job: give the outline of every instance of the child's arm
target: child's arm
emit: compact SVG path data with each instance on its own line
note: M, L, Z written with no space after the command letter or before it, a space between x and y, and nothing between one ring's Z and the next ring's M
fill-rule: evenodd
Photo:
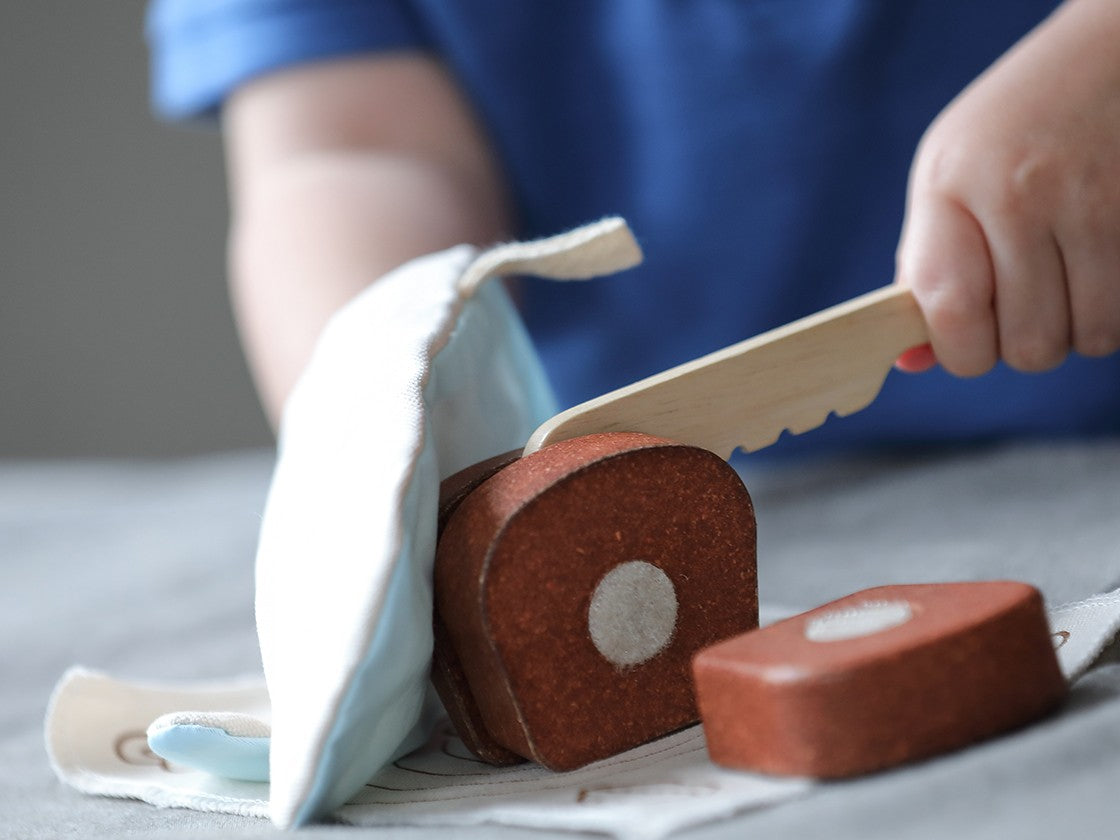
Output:
M1113 0L1068 0L1058 11L968 87L933 123L918 149L911 176L906 220L898 254L898 281L911 286L930 326L934 355L946 369L961 376L986 372L999 358L1021 371L1039 371L1058 365L1071 349L1088 356L1106 355L1120 349L1120 4Z
M312 65L260 78L234 94L223 113L232 201L230 272L235 309L249 361L268 415L275 425L287 394L305 364L321 328L332 313L372 281L408 259L462 242L486 243L502 238L511 225L501 177L482 133L451 79L435 60L415 53Z

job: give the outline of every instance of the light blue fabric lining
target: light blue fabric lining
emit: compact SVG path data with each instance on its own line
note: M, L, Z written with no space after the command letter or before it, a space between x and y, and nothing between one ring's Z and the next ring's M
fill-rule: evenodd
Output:
M428 679L431 656L432 564L436 551L436 523L440 479L484 458L521 445L538 424L552 415L556 403L532 344L500 282L488 282L464 304L445 346L437 351L422 391L426 415L422 444L400 511L402 540L380 617L362 660L348 686L320 758L310 790L292 823L307 824L345 804L379 769L423 744L442 710ZM249 781L269 781L269 739L235 737L220 728L180 724L160 730L148 738L153 752L177 763L228 778Z
M445 346L437 351L422 389L426 415L422 442L399 514L401 542L381 614L362 659L348 685L319 760L309 792L293 820L296 825L310 823L345 803L382 767L423 744L442 710L428 681L432 642L432 566L435 552L438 493L441 478L486 457L521 445L538 424L553 413L555 402L541 366L516 311L500 283L488 282L464 304ZM268 781L269 739L236 737L217 727L183 724L156 731L148 740L154 752L171 761L233 780Z
M437 499L432 487L439 488L433 448L425 443L401 512L403 540L385 599L385 607L362 662L349 685L317 767L312 787L294 818L293 825L305 825L345 804L380 768L421 743L427 734L417 731L425 696L432 642L432 608L431 565L435 550Z
M364 659L351 682L325 746L311 789L294 819L296 825L307 824L344 804L382 767L423 743L430 730L432 703L427 689L432 640L432 567L435 551L439 479L479 460L523 443L536 426L552 413L554 402L542 369L517 314L499 283L489 282L465 303L448 343L436 354L423 390L427 417L422 448L405 496L401 517L403 540L386 597L384 609Z
M219 727L190 724L178 724L148 734L148 745L155 754L170 762L234 780L257 782L267 782L269 777L269 737L234 736Z

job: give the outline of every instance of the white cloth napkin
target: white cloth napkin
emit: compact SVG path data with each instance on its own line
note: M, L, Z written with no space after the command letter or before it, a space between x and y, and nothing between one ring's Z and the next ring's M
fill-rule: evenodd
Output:
M440 480L473 463L523 445L534 428L554 410L550 390L531 343L501 285L484 281L511 272L580 279L620 270L640 262L641 253L623 221L615 217L546 240L502 245L481 254L466 245L411 262L379 280L332 319L288 402L282 422L278 462L265 511L257 557L256 615L263 662L272 704L270 816L281 826L310 822L340 807L392 758L422 743L432 723L424 709L431 652L432 568Z
M556 774L534 765L499 768L482 764L465 749L444 720L424 746L375 774L333 817L347 823L366 826L406 825L429 826L493 824L606 833L618 837L657 838L681 827L789 799L808 789L810 783L797 779L778 779L721 770L707 760L701 729L697 726L571 773ZM144 734L147 723L173 708L218 709L252 714L268 702L263 680L233 681L227 686L156 686L122 682L86 669L74 668L62 679L52 700L48 723L48 745L57 774L67 783L88 793L145 800L155 805L263 817L269 816L269 783L235 781L163 761L148 750Z
M1049 617L1059 663L1067 679L1072 683L1099 663L1111 660L1120 641L1117 634L1120 629L1120 589L1061 606L1050 611Z
M805 779L778 778L721 769L707 760L701 728L696 726L571 773L555 774L532 764L501 768L486 766L469 754L444 720L420 749L389 764L365 783L333 816L344 822L360 825L458 826L491 823L511 826L599 832L622 838L660 838L682 828L794 799L811 791L815 784ZM269 790L268 783L237 782L163 761L148 751L143 730L163 713L185 708L254 714L267 713L267 693L261 679L206 686L164 686L129 684L84 669L72 669L61 681L52 700L47 722L48 749L59 778L88 793L140 799L158 805L267 817ZM1063 674L1072 682L1089 670L1114 640L1120 624L1120 592L1116 591L1052 609L1049 614ZM778 619L786 610L762 611Z

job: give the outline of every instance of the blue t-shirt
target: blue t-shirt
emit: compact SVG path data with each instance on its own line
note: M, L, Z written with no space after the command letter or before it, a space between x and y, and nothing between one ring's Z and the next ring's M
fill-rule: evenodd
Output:
M615 278L575 285L526 280L523 311L563 403L572 404L890 282L913 148L930 121L964 86L1054 8L1056 0L535 0L156 0L149 15L156 107L175 119L213 112L232 88L252 76L291 64L362 52L420 50L437 53L452 70L487 127L515 197L523 237L549 234L613 213L626 217L644 246L646 263ZM988 440L996 437L1104 433L1120 429L1120 358L1092 360L1073 357L1055 372L1025 376L1002 366L978 380L958 380L940 371L913 377L892 372L879 399L869 409L778 445L778 454L880 445Z

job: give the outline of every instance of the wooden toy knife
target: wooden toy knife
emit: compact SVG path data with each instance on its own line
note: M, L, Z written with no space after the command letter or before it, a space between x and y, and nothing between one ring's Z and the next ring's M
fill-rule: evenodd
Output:
M909 289L892 284L642 380L564 411L542 424L531 437L522 454L528 455L551 443L596 432L637 431L705 448L727 459L737 447L752 452L774 443L785 429L796 435L821 425L832 412L842 417L863 409L875 399L894 361L906 350L928 341L927 326Z

